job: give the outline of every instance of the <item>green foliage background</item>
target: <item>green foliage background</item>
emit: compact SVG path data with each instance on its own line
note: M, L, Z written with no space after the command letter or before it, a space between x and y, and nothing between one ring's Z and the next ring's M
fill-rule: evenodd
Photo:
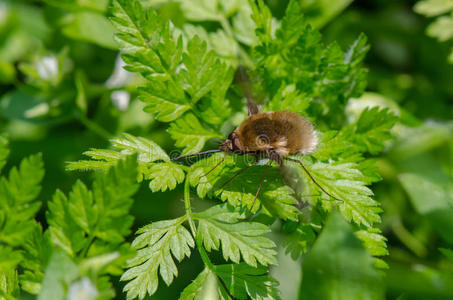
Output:
M0 0L0 253L0 299L123 299L127 296L154 299L212 299L219 292L220 297L290 299L447 299L453 298L453 4L450 0L392 1L308 0L284 1L142 0L138 1L80 0ZM234 69L240 64L255 68L252 77L255 92L265 111L292 110L310 119L320 132L321 145L313 155L301 158L321 185L344 202L335 202L320 191L296 165L289 165L286 175L294 176L293 181L284 182L277 168L272 168L253 209L254 194L265 167L255 167L220 191L215 189L248 163L229 155L220 168L202 177L223 155L177 165L169 159L175 150L185 154L218 147L218 142L227 136L247 115L241 88L233 82Z

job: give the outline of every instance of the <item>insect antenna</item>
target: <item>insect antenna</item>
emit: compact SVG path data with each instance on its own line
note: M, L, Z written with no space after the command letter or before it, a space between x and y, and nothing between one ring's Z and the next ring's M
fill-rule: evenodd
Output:
M299 163L303 169L314 183L327 195L334 199L338 201L344 202L344 201L335 197L325 190L314 178L308 170L303 164L300 160L294 159L287 157L286 157L283 159L290 161Z
M191 157L201 155L215 153L220 152L224 152L220 149L216 149L212 150L209 150L192 154L188 154L179 156L175 158L172 158L171 161L175 161L184 158Z
M260 182L256 193L250 209L252 211L256 200L260 191L262 185L264 181L268 174L268 172L272 164L272 160L269 160L269 164L268 162L265 172L265 173Z
M223 188L224 187L229 183L235 178L244 172L253 167L257 165L257 162L256 162L251 165L247 166L246 168L242 169L237 172L230 178L225 182L218 188L214 191L214 192L218 190Z

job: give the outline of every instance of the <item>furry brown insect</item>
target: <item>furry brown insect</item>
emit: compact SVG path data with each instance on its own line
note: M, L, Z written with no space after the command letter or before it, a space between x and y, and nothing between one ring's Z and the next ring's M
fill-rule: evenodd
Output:
M260 182L253 202L251 208L252 210L254 204L273 161L277 162L282 167L284 160L295 162L299 164L315 184L326 194L336 200L340 200L330 194L320 185L317 182L306 168L301 161L288 157L290 155L299 154L306 155L314 152L318 143L318 137L313 125L306 119L294 112L288 111L280 111L259 113L259 106L254 102L251 90L247 85L249 81L244 69L239 68L238 75L241 85L244 90L244 94L247 100L249 116L230 134L226 140L222 142L219 149L192 154L180 156L172 160L176 160L187 157L218 152L230 153L241 155L250 154L255 156L255 163L239 171L235 174L227 181L221 185L219 189L221 189L236 177L252 167L257 165L260 157L265 157L269 158L265 172ZM205 177L216 168L224 161L225 157L204 175Z
M284 157L294 154L301 154L306 155L314 152L318 143L317 134L310 122L296 113L288 111L278 111L274 112L258 113L250 116L241 123L238 128L229 135L228 139L223 142L220 147L221 151L228 153L246 154L249 153L263 153L270 159L282 165Z

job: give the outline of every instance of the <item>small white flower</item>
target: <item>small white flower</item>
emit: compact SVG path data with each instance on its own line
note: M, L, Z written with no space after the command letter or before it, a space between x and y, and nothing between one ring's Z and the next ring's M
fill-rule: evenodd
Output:
M111 98L113 105L119 109L119 110L124 111L129 107L130 100L130 96L129 92L123 90L119 90L111 93Z
M123 60L119 54L116 59L115 64L114 70L112 74L107 80L105 83L106 87L111 88L116 88L121 87L127 84L130 80L133 74L129 72L124 69L124 67L126 64Z
M24 116L27 118L36 118L44 115L48 113L50 108L48 103L41 103L29 109L24 112Z
M76 282L75 282L70 286L67 299L70 300L94 300L97 298L99 294L97 289L88 277L83 277L82 279Z
M50 80L54 78L58 75L58 61L56 57L54 56L46 56L42 58L37 62L36 66L38 74L42 80Z

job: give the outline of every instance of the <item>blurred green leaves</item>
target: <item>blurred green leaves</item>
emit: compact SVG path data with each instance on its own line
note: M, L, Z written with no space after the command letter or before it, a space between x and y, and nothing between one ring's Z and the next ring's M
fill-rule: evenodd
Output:
M62 251L55 251L52 255L50 259L49 264L46 269L46 272L43 281L43 291L38 298L39 300L50 299L62 300L65 299L65 289L77 276L77 267L73 261Z
M71 38L94 43L103 47L116 50L118 47L113 37L114 33L114 29L111 23L107 19L106 17L100 14L91 12L80 12L73 15L65 17L64 24L62 27L62 33Z
M381 280L377 272L373 267L373 263L370 254L365 250L360 242L355 236L351 228L338 213L332 213L328 219L324 228L314 245L312 250L303 261L303 278L300 290L300 299L384 299L384 291Z
M10 151L8 146L9 142L7 138L3 136L0 135L0 172L6 163L6 160L8 156Z
M77 40L90 42L106 48L116 50L118 47L113 38L114 33L114 29L112 25L108 20L106 16L109 1L103 0L88 1L80 0L67 0L63 1L49 0L44 0L45 3L54 7L54 11L57 12L57 18L53 20L54 24L58 24L62 34L70 38Z
M452 195L453 191L453 185L443 185L426 175L422 175L410 173L404 173L399 175L399 179L409 195L411 202L414 206L417 212L428 220L441 237L450 244L453 244L453 237L452 233L453 225L453 221L451 217L453 213L453 199Z
M426 31L428 35L437 39L442 42L449 40L453 37L453 5L451 1L447 0L424 0L418 2L414 7L415 11L428 17L438 17L427 27ZM452 49L449 58L450 63L453 63L453 47Z
M420 1L415 5L414 10L419 13L425 14L427 16L431 17L446 13L453 9L453 4L451 1L447 0L422 0L424 1Z
M352 0L346 0L332 1L326 0L316 1L304 0L301 1L304 13L309 23L315 28L320 28L330 21L339 14L353 2Z
M0 40L0 60L5 68L23 59L50 38L50 29L44 18L43 12L37 8L29 6L19 2L14 1L6 1L1 4L2 17L0 23L0 33L2 37ZM5 77L3 77L2 83L8 83L12 81Z

